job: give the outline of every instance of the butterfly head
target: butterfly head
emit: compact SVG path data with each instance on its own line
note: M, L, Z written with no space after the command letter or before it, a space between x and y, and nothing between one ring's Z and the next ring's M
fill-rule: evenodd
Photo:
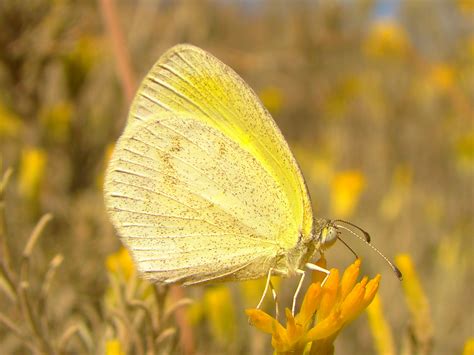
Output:
M335 243L339 239L354 255L357 259L359 257L355 252L340 236L342 230L349 232L349 235L355 236L361 240L384 259L401 281L402 277L402 274L396 266L376 248L371 243L371 238L368 232L352 223L341 219L332 220L324 219L315 220L316 232L314 235L315 247L321 254Z
M322 226L319 231L319 235L317 235L317 239L319 246L320 250L325 250L332 246L336 241L338 239L341 232L333 222L329 220L326 220L324 224Z

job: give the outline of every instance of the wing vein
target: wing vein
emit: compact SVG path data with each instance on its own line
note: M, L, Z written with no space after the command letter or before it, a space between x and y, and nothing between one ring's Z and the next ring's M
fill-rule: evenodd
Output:
M125 209L117 207L112 207L113 210L121 212L127 212L144 215L152 216L156 217L173 218L177 219L186 220L200 221L208 224L221 230L218 226L206 220L197 218L188 217L172 215L162 214L153 213L141 211L137 211L129 209Z

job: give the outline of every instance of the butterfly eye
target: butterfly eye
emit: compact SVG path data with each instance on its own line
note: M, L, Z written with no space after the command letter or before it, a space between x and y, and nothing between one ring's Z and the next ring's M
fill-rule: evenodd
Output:
M337 239L339 234L339 233L338 229L334 226L330 226L323 228L323 229L321 233L321 243L323 248L327 248L333 245Z

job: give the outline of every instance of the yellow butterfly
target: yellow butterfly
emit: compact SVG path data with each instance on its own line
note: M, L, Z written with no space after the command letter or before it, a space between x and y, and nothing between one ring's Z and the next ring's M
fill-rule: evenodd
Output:
M211 282L253 279L268 276L262 301L268 289L271 275L289 276L300 273L299 291L304 277L303 267L329 272L309 262L315 254L332 245L338 237L339 231L335 221L313 218L310 198L301 172L283 136L272 118L253 91L233 70L205 51L190 45L177 45L166 52L157 62L143 80L131 107L126 128L118 141L105 177L105 197L108 213L123 242L129 249L141 273L153 282L190 285Z

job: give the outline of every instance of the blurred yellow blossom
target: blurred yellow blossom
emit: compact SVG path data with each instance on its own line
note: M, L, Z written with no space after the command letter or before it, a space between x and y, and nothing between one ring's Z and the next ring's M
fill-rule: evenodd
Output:
M265 277L260 279L250 280L239 282L239 286L241 294L242 294L244 303L246 307L250 306L254 303L257 298L258 300L264 288L266 283ZM281 277L272 277L271 280L272 284L277 292L281 283ZM270 298L266 298L265 300L270 300Z
M460 11L466 15L473 15L474 11L474 1L472 0L456 0L457 5Z
M415 339L415 343L418 348L430 348L433 334L433 326L431 318L429 302L423 290L418 276L411 258L408 254L398 254L395 259L396 263L403 275L403 279L402 284L405 296L405 299L411 314L411 331Z
M468 38L466 46L467 47L466 50L467 53L471 59L474 59L474 35L469 38Z
M232 295L228 285L217 285L204 288L204 294L201 301L192 303L186 310L187 318L191 324L196 325L205 320L208 322L209 330L213 337L221 343L228 344L235 340L236 332L236 318L235 311L232 300Z
M85 34L76 41L74 42L72 47L63 57L63 62L65 74L70 92L73 95L77 94L85 78L99 58L104 47L102 44L102 38Z
M464 347L462 355L474 355L474 337L471 337L467 339L464 345Z
M376 349L378 354L383 355L394 355L396 354L394 342L391 329L389 324L386 319L384 315L381 301L379 296L377 294L367 309L368 318L372 335L374 339Z
M135 267L132 259L127 249L121 247L117 252L109 255L106 260L106 268L110 273L122 276L125 280L129 280L131 276L135 274Z
M453 67L447 64L439 63L440 64L435 64L430 68L429 73L429 78L432 85L436 88L440 90L447 90L453 87L455 80L455 72Z
M331 214L338 218L345 218L349 216L354 212L362 192L365 187L365 177L360 171L345 171L336 174L333 178L331 184Z
M474 173L474 130L469 132L465 132L462 136L458 138L455 144L455 152L458 165L461 170L470 173Z
M62 101L55 104L51 106L44 108L40 116L41 122L47 136L52 138L53 140L61 142L65 142L68 138L69 131L73 109L71 103L66 101Z
M306 292L298 314L294 317L288 307L285 312L287 321L285 327L277 320L261 310L257 309L247 309L246 311L252 325L264 332L272 335L272 344L276 354L291 353L302 353L307 350L309 354L332 354L334 350L333 342L343 327L356 318L372 301L378 289L380 281L380 275L369 281L366 276L357 284L357 279L359 275L361 262L359 258L347 268L341 278L337 269L331 269L330 274L325 284L321 287L321 272L314 272L316 281L311 284ZM325 266L325 259L318 261L319 266Z
M0 100L0 137L17 137L22 127L22 122L20 117L15 114L5 107Z
M125 353L122 347L120 340L113 338L115 339L110 339L106 341L105 348L105 355L125 355Z
M38 198L41 186L44 178L47 159L46 152L40 148L26 148L22 151L19 169L19 191L27 200L34 200Z
M373 57L385 57L383 58L400 57L407 53L409 46L409 40L407 35L403 28L396 22L392 20L384 19L373 23L365 42L364 48L367 55Z
M281 91L278 87L269 86L260 91L259 96L262 102L267 109L273 114L280 112L283 104L283 96Z
M152 286L147 280L137 277L137 272L132 257L126 248L121 247L118 251L107 256L105 263L109 279L109 283L105 295L104 300L107 307L115 308L122 304L126 303L130 297L136 297L137 299L144 300L148 299L152 294ZM126 289L127 296L124 295L124 289Z
M464 231L461 229L444 236L438 243L436 253L436 260L443 273L454 273L459 277L463 277L472 267L473 257L472 259L474 245L466 245L465 239L466 235Z
M208 319L211 332L215 339L223 343L230 343L235 339L236 321L235 311L232 300L232 296L228 286L226 285L217 285L206 289L204 296L204 311Z
M332 90L325 101L325 110L329 118L343 118L346 114L350 108L350 104L356 99L363 88L361 81L359 77L354 75L349 75L349 76L337 84Z

